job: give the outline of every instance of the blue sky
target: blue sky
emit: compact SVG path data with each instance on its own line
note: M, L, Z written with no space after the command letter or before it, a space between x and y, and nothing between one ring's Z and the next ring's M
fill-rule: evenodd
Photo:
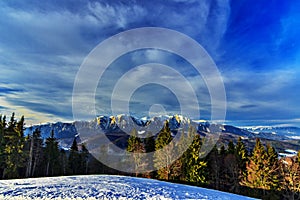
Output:
M209 0L123 1L93 1L79 0L75 3L70 1L57 1L47 0L42 2L35 0L12 0L0 2L0 113L8 115L13 111L18 115L25 115L28 124L32 124L53 121L72 121L72 94L74 81L81 64L92 49L109 37L126 30L143 27L161 27L176 30L194 39L205 48L216 64L223 78L227 100L226 122L232 124L258 124L287 124L300 125L300 38L300 3L296 0L289 1L243 0ZM154 61L172 66L192 82L199 101L201 115L193 118L210 119L210 97L204 83L186 62L181 58L166 52L148 49L129 53L121 57L109 66L97 88L96 107L97 113L105 115L110 114L110 95L118 79L128 70L135 66ZM166 88L154 84L141 87L132 95L130 105L131 113L138 115L147 115L152 105L160 105L169 113L179 112L179 104L175 94ZM175 81L179 89L180 83ZM158 74L148 74L154 77Z

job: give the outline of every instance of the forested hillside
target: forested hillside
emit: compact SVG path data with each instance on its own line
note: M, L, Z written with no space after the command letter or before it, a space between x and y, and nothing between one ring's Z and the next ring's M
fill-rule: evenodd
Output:
M240 137L236 144L231 141L220 148L214 147L210 153L204 158L199 158L200 148L205 138L196 133L195 128L190 127L187 133L181 135L180 142L175 145L169 145L174 137L171 132L167 121L159 132L156 137L139 138L136 130L133 129L130 137L127 142L127 152L141 153L154 152L153 156L153 160L148 160L140 154L132 154L124 155L124 160L120 161L124 163L129 162L134 164L136 173L126 173L107 167L90 154L85 144L80 142L75 138L70 149L66 150L60 148L52 130L49 136L44 142L39 129L35 129L31 134L24 136L24 116L17 120L14 114L8 120L5 115L0 117L0 178L5 179L31 177L88 174L118 174L154 178L175 182L185 183L194 185L207 187L239 194L268 199L295 199L299 198L300 186L300 153L294 157L280 159L274 148L270 144L264 146L258 138L254 148L250 153ZM181 157L173 162L169 162L174 159L174 151L184 147L189 140L192 141L188 148ZM145 173L137 173L142 169L150 166L154 166L158 170ZM101 148L101 153L110 156L109 149ZM160 149L167 147L167 153L163 155Z

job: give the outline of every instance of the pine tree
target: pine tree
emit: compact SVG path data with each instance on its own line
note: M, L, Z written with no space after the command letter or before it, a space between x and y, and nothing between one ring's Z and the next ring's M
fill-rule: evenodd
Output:
M269 145L267 145L267 152L259 139L258 140L257 138L255 147L253 151L253 155L251 156L249 161L247 165L247 175L246 180L244 183L248 186L254 188L259 188L263 190L263 196L267 196L267 191L271 191L271 192L279 188L279 179L280 181L279 172L279 168L278 155L275 150L274 148Z
M68 165L68 161L66 153L64 149L61 149L60 151L59 160L61 168L60 173L62 175L66 175L67 173Z
M5 166L6 155L5 154L5 138L4 138L6 126L7 126L6 120L6 116L4 116L0 115L0 177L3 177L3 173Z
M146 136L146 139L145 137L143 144L144 142L145 149L147 153L152 152L156 151L155 150L155 141L154 137L151 132L148 132Z
M31 177L35 175L36 173L37 166L40 164L41 160L41 156L43 141L41 137L41 133L39 129L35 129L35 131L33 132L31 137L29 136L28 142L30 146L29 149L29 158L27 162L26 177Z
M225 153L223 155L221 156L216 146L217 145L215 145L206 158L207 158L208 177L208 183L214 188L218 190L223 189L223 186L221 189L221 184L223 184L222 176L222 174L223 176L221 168L222 169L224 165L224 159ZM224 153L225 151L224 149Z
M298 161L297 157L295 158L284 158L281 163L280 168L282 176L282 180L280 184L281 186L280 190L282 191L284 199L294 200L299 199L300 199L300 164Z
M234 154L235 152L235 146L232 140L230 140L228 144L228 147L226 152L228 153L226 154Z
M155 141L154 137L151 132L148 132L145 139L144 138L143 143L145 148L145 152L147 153L154 152L155 150ZM146 162L147 162L147 169L152 169L154 168L154 165L153 158L148 158ZM155 171L151 171L151 170L149 172L143 173L143 177L149 178L154 177L155 177Z
M187 160L187 167L188 165L186 179L187 181L195 183L200 184L206 183L207 179L207 162L206 162L202 159L200 159L200 149L202 144L201 139L199 134L195 134L195 130L194 128L190 130L194 132L190 135L194 135L193 141L191 145L189 147L187 151L188 151Z
M237 142L235 150L235 154L237 161L239 174L238 179L239 183L243 183L242 182L245 178L247 176L246 165L248 161L248 152L245 145L242 140L240 136Z
M109 148L109 145L107 144L101 144L100 148L99 149L99 153L100 157L99 155L98 160L102 161L101 162L101 168L100 173L103 174L108 173L106 172L108 167L105 164L106 163L108 162L109 158L108 152ZM102 164L103 162L104 164Z
M68 164L70 171L70 172L72 175L77 174L79 173L80 163L81 163L80 161L80 157L79 153L78 146L76 138L74 138L70 151L69 157L68 160Z
M50 176L57 175L59 172L60 166L59 159L59 155L60 153L57 139L54 136L54 131L52 130L50 135L51 136L46 139L45 155L46 165L46 176Z
M238 163L240 171L240 176L243 177L244 177L245 174L244 173L246 170L246 166L248 159L248 152L244 143L243 142L241 137L239 137L239 138L236 145L235 154L237 158Z
M129 153L129 162L134 164L134 168L135 176L138 176L139 172L137 171L146 169L146 164L145 156L142 154L146 152L144 145L141 140L141 139L137 137L137 133L136 129L133 129L128 140L128 143L127 150Z
M80 156L82 164L81 163L82 169L82 173L84 174L88 174L89 163L90 155L88 150L85 145L86 144L82 144L81 149Z
M158 169L157 171L157 175L159 179L171 180L178 176L179 176L180 162L173 157L177 154L173 151L175 146L173 142L172 144L172 138L171 133L168 122L167 120L163 128L158 135L155 142L155 150L156 150L154 154L154 166Z
M222 145L220 149L220 155L221 155L225 156L227 152L224 145Z
M267 158L267 152L266 152L264 147L261 142L257 137L255 147L249 161L246 166L247 170L247 177L245 177L244 184L252 188L261 188L263 189L266 183L266 178L263 170L265 166L264 160L268 159Z
M220 185L222 189L227 191L234 192L236 192L235 193L239 191L239 172L238 163L237 159L235 155L236 148L233 142L234 141L229 141L227 149L226 150L224 146L222 146L219 157L220 160L219 163L222 167L220 170L220 175L219 179L221 183Z
M7 127L4 132L4 136L5 146L4 150L5 158L5 168L3 173L3 177L8 178L16 178L20 177L20 170L25 164L26 155L24 151L24 127L24 116L21 117L20 121L17 122L15 119L15 114L13 113Z
M180 133L180 139L177 145L179 152L183 152L183 153L180 158L181 166L181 171L180 180L182 181L186 181L188 165L188 153L187 149L189 145L193 140L193 136L191 135L192 131L191 130L190 132L191 126L186 134L184 130L183 129Z
M265 166L264 169L266 177L266 184L265 188L269 190L276 190L279 188L280 184L280 173L279 169L280 167L278 158L278 154L273 147L269 144L267 144L267 158L265 162Z
M223 169L225 187L227 191L234 192L236 193L239 192L239 188L240 184L239 177L239 170L237 157L233 154L229 153L231 154L227 154L224 159L224 171Z

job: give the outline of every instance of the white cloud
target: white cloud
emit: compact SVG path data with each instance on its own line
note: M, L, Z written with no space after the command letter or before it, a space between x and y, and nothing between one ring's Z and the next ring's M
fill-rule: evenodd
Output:
M128 24L139 18L147 15L147 11L141 7L137 5L130 5L132 6L119 4L117 5L110 5L107 3L102 3L96 2L94 3L90 3L88 4L88 8L92 15L93 16L103 25L108 26L112 26L117 25L117 28L125 28L129 25Z
M223 78L225 83L227 96L228 96L228 109L235 117L239 116L243 119L248 118L253 119L257 118L278 119L294 116L295 110L300 109L299 104L294 100L300 97L296 97L295 90L299 85L297 78L300 74L300 71L296 69L291 68L284 70L280 69L276 70L270 70L266 72L257 72L249 70L245 71L240 70L223 72Z
M25 9L15 7L1 6L0 11L0 65L1 69L0 78L0 83L14 83L13 88L22 88L26 90L19 96L8 96L2 99L2 103L8 107L21 106L14 104L13 99L23 100L33 103L44 105L50 104L57 105L58 110L63 110L71 104L73 81L81 63L87 54L100 42L122 30L144 26L161 26L177 30L190 36L195 39L209 51L215 60L219 54L218 48L227 29L231 10L229 0L218 0L213 3L209 0L197 1L191 1L177 0L187 6L169 8L168 3L162 2L154 4L150 3L123 4L114 2L87 3L75 12L65 8L40 10L35 8ZM238 70L221 71L226 87L230 110L237 112L244 106L251 116L269 109L279 110L275 107L289 107L285 109L291 112L298 107L290 97L296 99L297 78L300 73L294 69L290 70L276 70L266 73L240 70L244 67L238 65L233 68ZM141 63L144 59L148 61L159 61L175 68L187 78L194 88L205 110L209 110L210 98L204 81L199 75L189 74L190 68L185 66L179 66L175 58L154 49L136 52L131 55L132 63ZM110 70L109 76L105 78L105 88L98 94L105 105L109 105L113 87L118 78L128 70L127 62ZM185 94L185 90L177 79L163 72L142 71L136 70L131 77L129 84L138 84L138 77L147 75L153 79L160 77L174 84L178 93ZM170 45L176 49L184 49L186 53L200 59L190 51L189 45L175 38L169 38L169 41L159 41L161 45ZM150 98L138 99L136 103L152 104L155 98L162 101L163 97L150 93ZM83 90L83 94L90 83L89 77L96 72L91 70L87 75ZM113 44L107 51L107 55L113 54L117 50ZM37 112L38 107L31 107L27 105L26 109ZM206 76L212 83L216 83L213 76ZM202 59L198 64L206 65ZM92 62L100 62L96 59ZM104 107L98 109L104 111ZM266 110L258 110L264 107Z

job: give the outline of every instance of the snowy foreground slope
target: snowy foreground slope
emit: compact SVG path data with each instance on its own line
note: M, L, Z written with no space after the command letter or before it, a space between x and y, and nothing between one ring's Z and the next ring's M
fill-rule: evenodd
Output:
M169 183L155 180L120 176L100 175L90 175L88 176L76 176L62 177L40 178L25 179L5 180L0 180L0 199L212 199L216 200L237 199L252 199L250 198L232 194L196 187Z

